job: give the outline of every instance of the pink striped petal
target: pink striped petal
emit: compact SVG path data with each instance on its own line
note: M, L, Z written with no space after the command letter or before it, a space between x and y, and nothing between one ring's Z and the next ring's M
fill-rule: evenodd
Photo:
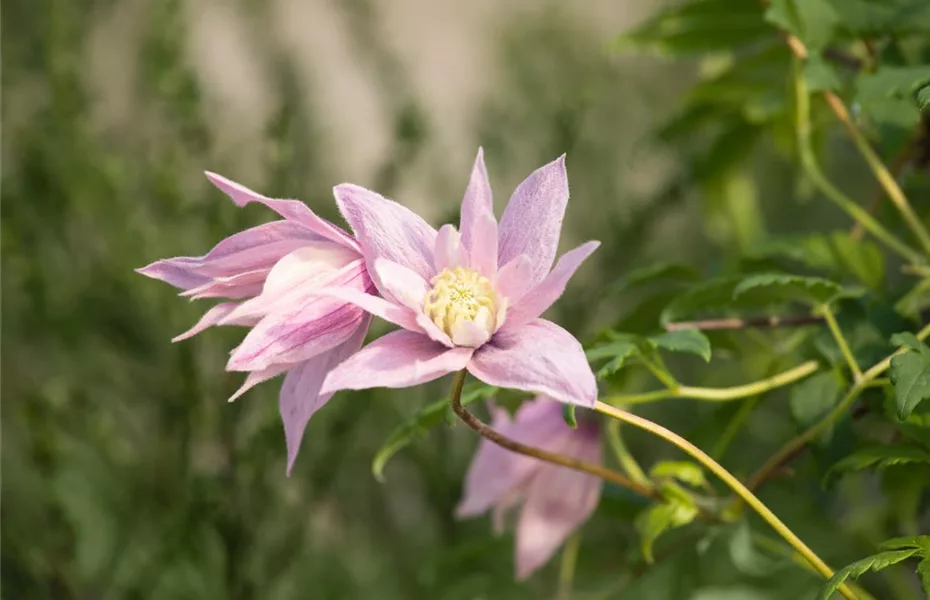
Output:
M305 204L296 200L273 199L257 193L250 189L215 173L204 172L208 179L235 202L239 206L244 206L249 203L256 202L261 203L276 212L287 220L295 222L322 237L348 248L359 251L359 245L343 231L331 223L319 217Z
M507 328L518 327L538 317L547 309L562 295L569 280L580 266L599 246L600 242L590 241L564 254L554 268L544 280L538 284L518 302L510 307L507 318Z
M508 309L520 300L532 286L532 263L528 255L522 254L511 260L498 271L496 287L498 293L508 299Z
M279 403L279 410L284 426L287 451L287 475L291 474L306 427L313 414L328 402L332 395L319 393L323 382L330 371L361 348L370 323L370 317L366 317L349 339L339 346L301 363L289 371L282 386Z
M460 228L463 245L469 249L475 247L476 243L475 235L479 219L485 215L494 216L493 197L483 155L483 149L479 147L470 178L462 203L461 209Z
M435 274L433 255L437 232L420 217L405 207L376 193L352 184L335 186L334 191L337 203L343 216L351 225L369 265L373 265L377 258L390 260L416 272L427 281ZM380 282L375 278L376 283L383 292Z
M544 394L562 402L592 407L597 399L597 389L594 375L586 360L581 344L569 333L554 323L541 319L537 319L517 328L506 327L497 332L491 340L476 351L468 366L469 372L479 379L494 386Z
M170 341L174 342L178 342L192 337L210 327L216 325L225 317L237 307L237 303L229 302L231 303L221 303L208 310L195 325L183 333L176 336ZM226 323L232 325L254 325L253 321L244 320L240 322Z
M386 334L368 345L333 370L324 383L321 393L331 393L347 389L359 390L378 387L399 388L409 387L427 382L464 368L473 353L471 348L447 348L423 335L403 330Z
M554 161L536 170L518 186L511 197L500 221L498 265L503 265L523 253L531 258L533 265L532 283L537 283L543 280L550 270L557 251L562 222L569 195L568 181L565 166L565 156L563 155Z
M417 315L407 307L395 304L375 295L351 288L343 287L330 287L320 291L320 295L328 295L352 304L375 316L413 332L422 333L422 329L417 323Z
M467 262L459 233L452 225L447 224L441 227L437 235L436 244L434 255L435 269L437 273L446 269L450 269L467 264Z
M283 363L273 365L265 369L253 371L249 373L244 383L228 398L228 402L233 402L253 387L259 384L283 373L294 367L295 363Z
M192 300L208 298L222 298L237 299L248 298L258 295L261 291L270 269L260 269L226 277L218 277L208 281L202 285L186 290L178 295L188 297Z

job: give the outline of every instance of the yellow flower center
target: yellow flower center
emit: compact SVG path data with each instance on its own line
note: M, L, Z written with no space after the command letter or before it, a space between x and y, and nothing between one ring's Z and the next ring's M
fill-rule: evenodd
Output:
M453 269L445 269L431 280L432 287L427 293L424 304L424 312L440 329L448 335L457 346L477 346L487 340L496 330L499 305L498 297L490 280L469 268L457 267Z

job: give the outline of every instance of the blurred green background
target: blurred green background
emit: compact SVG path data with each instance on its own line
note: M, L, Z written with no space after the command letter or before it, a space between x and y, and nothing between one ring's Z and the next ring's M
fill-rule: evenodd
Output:
M238 328L212 329L184 343L169 343L210 305L177 298L174 289L132 271L161 257L202 254L221 238L272 217L260 208L238 209L201 176L211 169L271 196L298 198L340 225L330 188L344 180L370 187L419 211L436 225L454 220L476 148L483 144L499 212L513 187L534 168L566 151L572 192L562 247L597 238L605 244L581 272L552 313L582 339L633 311L636 299L608 295L608 286L630 268L658 259L684 259L712 274L730 268L741 247L768 233L804 232L850 224L825 202L798 201L794 167L765 140L727 187L697 186L690 166L694 148L658 142L651 132L669 116L702 66L609 52L610 39L654 11L650 3L598 0L579 2L236 0L5 0L2 10L2 340L2 598L23 599L313 598L434 599L548 598L554 595L558 560L521 586L513 582L512 537L494 537L486 520L456 522L453 512L476 440L467 428L440 426L390 462L383 485L370 476L370 459L392 429L425 403L443 397L447 381L408 390L340 394L311 421L292 477L286 478L284 442L276 404L280 379L263 384L232 405L225 401L243 377L223 371L227 355L244 333ZM771 579L733 570L728 544L709 543L702 554L688 548L636 580L622 597L651 599L809 597L818 581L799 569ZM890 517L886 512L852 513L805 483L775 482L765 498L822 556L839 565L866 553ZM635 564L639 544L629 519L644 503L610 488L594 522L585 529L576 588L610 598ZM723 462L743 475L795 430L781 393L752 417ZM736 409L675 401L648 409L648 414L708 448ZM770 342L751 339L722 348L713 370L687 358L675 367L717 385L766 374L791 362L768 355L738 369L726 358ZM831 169L844 172L843 188L872 190L867 172L844 168L854 152L842 143L831 151ZM666 446L631 432L630 445L645 464L678 455ZM628 318L630 328L656 329L655 312ZM838 493L865 503L869 493L855 488Z

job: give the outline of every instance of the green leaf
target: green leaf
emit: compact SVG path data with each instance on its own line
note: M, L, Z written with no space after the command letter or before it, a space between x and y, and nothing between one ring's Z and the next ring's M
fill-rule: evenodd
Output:
M812 53L817 52L826 46L832 39L835 27L839 22L839 18L835 9L827 0L801 0L797 2L790 0L772 0L765 14L766 20L775 25L792 33L802 40Z
M655 542L661 534L673 528L685 525L693 521L699 511L695 504L676 497L664 503L651 506L637 516L635 523L637 529L641 535L641 546L644 558L649 563L654 562L653 547Z
M855 471L873 467L879 470L895 465L914 463L925 463L930 464L930 452L918 446L901 443L894 443L884 445L866 447L847 456L831 467L825 475L825 480L835 473L846 471Z
M871 289L882 289L884 280L885 262L884 253L877 245L867 240L855 240L845 231L836 231L829 235L817 234L802 236L789 236L773 239L754 249L751 255L755 258L783 257L802 264L812 269L829 272L831 276L839 278L852 276Z
M892 335L890 339L891 344L896 347L905 347L920 352L925 345L911 332L900 332Z
M636 342L627 340L617 340L596 347L587 351L586 356L589 362L598 360L609 359L596 373L597 379L602 379L608 377L623 368L630 359L641 355L640 347Z
M930 553L930 536L926 535L920 535L916 536L899 537L886 540L879 545L879 549L884 551L893 550L910 549L915 548L921 550L925 553Z
M779 561L767 556L758 550L752 538L752 530L747 520L742 520L737 526L729 541L729 552L731 560L738 571L745 574L758 577L772 574L779 567Z
M859 36L869 37L873 34L885 36L892 32L896 34L930 31L930 4L923 0L830 0L835 8L842 27Z
M386 464L395 454L418 438L424 435L443 421L449 411L449 400L446 398L432 403L417 412L413 417L393 431L375 454L372 464L372 472L376 480L380 482L384 481L383 471ZM475 382L465 386L461 396L461 404L466 405L481 399L486 399L494 396L498 389L479 382Z
M910 549L884 552L859 560L839 570L825 583L818 596L818 600L828 600L848 578L856 579L869 570L877 572L906 559L917 553L918 549Z
M812 55L805 61L803 69L804 77L807 83L809 93L813 93L825 90L839 90L842 85L835 68L829 63L818 55Z
M699 465L686 461L662 461L654 465L650 470L650 477L655 479L666 478L672 478L688 484L694 487L703 487L708 485L703 471Z
M862 74L858 79L855 98L864 113L878 123L886 123L908 128L916 126L920 118L917 95L919 91L930 84L930 65L906 67L882 66L873 73Z
M738 277L724 277L710 280L695 286L678 296L667 305L660 316L660 320L663 325L690 317L696 313L734 306L733 292L737 284L742 280Z
M916 572L920 578L922 590L925 595L930 599L930 553L925 553L923 559L918 563Z
M917 283L911 290L897 301L894 306L894 310L900 314L911 319L915 320L919 319L921 311L930 306L930 278L925 278Z
M575 404L564 404L562 407L562 413L563 419L572 429L576 429L578 424L577 423L575 412Z
M639 287L659 282L682 283L698 280L700 275L693 267L679 263L662 262L633 270L614 283L610 290L614 293L626 292Z
M733 295L736 300L745 295L760 297L777 301L798 301L814 306L828 303L840 297L849 297L858 294L853 290L846 290L841 286L831 281L816 277L806 277L777 273L764 273L752 275L743 280L734 288Z
M906 419L922 401L930 397L930 348L920 343L917 350L894 356L891 360L890 377L894 387L898 417L902 420Z
M647 338L655 347L674 352L683 352L697 355L709 363L711 356L711 345L709 340L701 331L694 329L687 329L671 332L667 332Z
M836 404L841 387L841 378L834 372L827 372L814 375L793 386L790 391L789 405L793 416L799 424L806 428L816 422Z
M737 46L753 42L770 33L756 8L748 3L733 3L729 0L696 0L667 9L633 30L617 38L614 44L615 50L627 47L647 47L672 56L694 54L721 50L730 51Z
M918 108L918 110L922 112L930 109L930 84L919 87L914 95Z

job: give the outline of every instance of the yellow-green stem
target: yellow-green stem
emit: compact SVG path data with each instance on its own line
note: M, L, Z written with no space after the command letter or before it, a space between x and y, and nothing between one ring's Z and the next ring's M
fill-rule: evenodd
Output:
M629 451L622 438L620 431L620 422L615 420L608 420L607 425L608 441L621 466L626 473L632 480L645 486L652 486L652 482L646 475L636 460Z
M834 571L795 534L762 502L734 476L700 449L677 434L658 424L628 412L598 401L595 405L595 410L609 416L645 430L671 443L695 459L725 483L748 505L800 554L826 579L832 578ZM856 596L846 584L840 587L841 594L848 600L857 600Z
M862 377L862 373L856 361L844 335L837 322L833 311L829 305L823 305L820 309L834 338L838 345L853 375L854 381L859 381Z
M722 388L697 387L678 385L672 388L639 394L619 395L606 398L605 402L616 405L628 405L644 403L669 398L686 398L710 401L728 401L740 399L764 393L795 382L817 371L818 367L817 361L811 360L771 377L747 384Z

